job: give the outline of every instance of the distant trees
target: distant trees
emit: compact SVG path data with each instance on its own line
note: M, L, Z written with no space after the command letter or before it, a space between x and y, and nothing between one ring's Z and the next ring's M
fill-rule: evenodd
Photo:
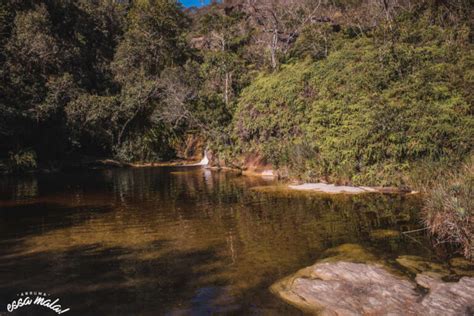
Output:
M472 4L467 0L448 1L372 0L357 1L345 0L273 0L219 1L199 9L186 10L174 0L152 0L120 1L108 0L86 1L47 0L41 1L2 1L0 5L0 158L18 161L43 160L58 160L77 155L112 156L122 160L150 160L167 159L176 155L176 146L189 132L205 138L220 152L235 147L244 138L252 139L274 135L290 138L302 134L302 121L309 118L310 102L333 82L327 99L332 101L339 89L347 89L345 99L357 92L329 76L316 87L305 77L316 62L321 66L341 60L339 54L348 54L346 67L351 67L368 49L375 59L365 66L381 68L364 74L360 80L374 85L372 98L378 116L388 121L398 119L398 111L383 105L381 94L395 81L403 83L428 60L435 60L444 71L432 70L429 78L450 74L450 91L454 91L471 106L472 98L462 69L451 64L454 59L469 69L469 58L457 55L471 50ZM322 108L312 112L314 122L326 122L336 109ZM434 90L425 88L431 84L421 76L416 83L424 94L416 100L430 99ZM448 34L458 51L447 50ZM287 82L296 68L303 75ZM427 49L422 55L417 45L423 40ZM270 154L276 159L284 153L273 150ZM295 87L290 91L278 82ZM314 154L312 150L304 151L306 156ZM438 58L446 52L444 63ZM327 76L335 65L329 64ZM278 121L267 123L269 116ZM443 138L435 133L433 140ZM352 43L365 43L351 48ZM373 42L369 46L362 39ZM325 134L321 130L314 137Z
M254 0L248 2L246 11L251 12L258 31L255 35L255 44L268 51L270 58L270 67L274 70L278 67L281 57L286 54L303 29L312 23L315 18L321 13L317 11L321 8L322 1L290 0Z
M185 32L189 22L181 8L176 2L167 0L137 1L130 5L108 0L94 1L46 1L40 5L31 4L3 6L1 12L8 12L0 15L5 36L1 38L5 49L2 61L4 65L2 75L6 83L0 103L6 108L2 116L4 141L10 143L5 147L33 147L43 158L56 159L68 152L80 151L93 154L108 155L112 153L125 160L138 159L137 148L130 145L140 143L141 157L151 154L146 146L153 146L153 140L138 140L151 129L164 129L158 116L163 87L159 77L164 69L181 65L186 61L188 52Z
M41 4L26 2L11 2L3 7L9 14L2 15L7 20L2 33L3 54L2 63L2 77L4 85L0 99L0 103L4 110L1 115L3 135L1 139L7 149L18 150L24 147L33 149L38 152L38 156L45 159L58 159L72 149L71 131L67 123L67 105L87 90L102 94L106 90L114 89L110 77L109 65L114 53L114 47L122 32L124 8L109 1L99 1L92 3L85 1L72 2L66 1L46 1Z
M165 0L143 0L141 1L135 1L133 5L127 13L127 24L126 31L121 42L117 48L112 66L115 75L115 79L123 85L128 84L132 81L159 77L160 73L168 66L172 66L182 64L185 59L186 49L187 44L184 32L188 26L188 22L186 17L178 4L173 1Z
M233 148L235 156L249 152L257 152L277 167L286 166L296 176L311 181L323 179L333 182L365 184L405 185L413 180L412 175L440 164L457 165L472 154L474 133L473 102L466 89L466 83L473 84L469 69L473 66L470 56L472 49L467 21L453 23L454 19L444 20L432 19L434 13L430 7L420 6L391 20L392 29L386 24L375 27L363 36L354 35L350 25L341 25L340 35L329 33L331 51L327 54L317 50L325 47L324 41L308 41L305 34L298 38L294 48L298 52L309 52L315 60L301 59L282 66L280 71L259 76L241 93L233 123L236 139ZM319 42L321 46L309 46Z
M62 47L55 35L51 18L46 6L43 4L35 6L29 10L18 12L13 19L10 35L4 46L5 52L5 59L3 64L5 89L3 94L2 103L8 116L6 124L14 130L10 138L18 147L23 141L31 142L33 137L40 143L45 142L51 131L63 129L61 124L52 126L52 122L58 119L58 105L53 99L53 93L61 93L61 87L67 79L62 80L66 60L61 53ZM58 146L63 147L61 132L58 136ZM58 101L62 101L59 96L57 96ZM42 135L37 134L40 130Z
M233 84L233 79L235 79L235 74L242 70L242 63L241 56L239 56L238 51L246 39L245 29L240 28L244 15L242 12L235 12L235 10L223 11L219 11L212 7L210 12L204 15L199 21L200 33L205 36L206 46L202 51L204 59L203 69L209 77L210 88L217 91L222 90L223 100L226 106L228 106L234 93Z
M139 138L146 134L148 129L164 128L160 125L160 117L162 93L163 88L160 79L161 74L165 68L181 65L186 61L187 45L184 35L188 22L179 5L172 1L163 0L155 1L137 1L130 10L127 16L128 26L123 38L117 49L112 66L116 81L120 83L119 111L122 115L115 139L115 151L120 154L121 158L126 160L144 158L133 155L137 148L130 145L140 143L148 149L142 147L139 151L152 155L153 141L149 140L143 143ZM162 131L156 130L159 134Z

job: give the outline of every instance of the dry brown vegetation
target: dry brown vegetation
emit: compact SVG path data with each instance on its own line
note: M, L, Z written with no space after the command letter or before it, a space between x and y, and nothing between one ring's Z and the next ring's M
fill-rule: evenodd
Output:
M437 243L447 243L459 245L461 250L465 257L472 260L474 259L474 214L473 210L474 202L474 159L471 158L469 162L464 165L460 172L449 175L442 181L432 185L427 191L424 209L425 216L424 217L425 223L429 229L430 233L434 236Z

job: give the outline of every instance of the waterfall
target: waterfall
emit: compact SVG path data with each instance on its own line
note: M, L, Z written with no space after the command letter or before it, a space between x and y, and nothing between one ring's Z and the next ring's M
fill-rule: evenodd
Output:
M189 164L181 165L181 167L200 166L208 166L209 162L208 155L207 157L207 152L205 149L204 154L204 156L200 162L192 164Z
M202 160L198 163L195 165L206 166L209 164L209 160L207 156L207 151L204 151L204 156Z

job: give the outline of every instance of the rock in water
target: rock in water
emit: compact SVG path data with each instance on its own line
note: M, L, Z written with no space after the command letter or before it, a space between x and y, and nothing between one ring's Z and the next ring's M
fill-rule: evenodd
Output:
M430 261L421 257L415 256L403 255L405 256L399 256L395 261L402 266L408 271L414 274L418 274L422 273L427 274L432 274L432 275L436 274L442 277L448 276L450 273L449 269L441 264Z
M426 288L429 288L429 293L425 296L421 302L420 314L437 316L438 315L465 315L470 316L474 315L474 278L464 277L459 280L459 282L445 282L427 275L419 274L416 278L416 282L420 285Z
M321 263L302 270L295 276L278 283L272 287L281 298L303 309L314 312L320 312L324 315L382 315L388 311L395 315L416 315L416 311L413 306L417 298L415 287L412 283L392 275L382 268L374 265L345 262Z
M468 261L467 259L460 257L456 257L458 258L452 258L449 262L450 266L457 275L467 276L472 277L474 277L474 262Z
M276 294L289 303L309 312L325 315L468 315L474 305L474 278L462 278L458 283L448 283L426 276L419 277L421 285L429 288L429 293L423 297L416 289L416 284L403 278L390 273L380 265L345 262L328 263L318 263L301 270L294 275L286 278L274 284L271 289ZM441 299L445 296L449 299Z

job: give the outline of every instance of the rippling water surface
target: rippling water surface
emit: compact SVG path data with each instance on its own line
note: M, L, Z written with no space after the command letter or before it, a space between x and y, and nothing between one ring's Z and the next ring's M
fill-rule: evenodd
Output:
M277 280L325 256L326 250L345 243L358 243L389 259L401 254L429 255L429 251L419 241L400 237L383 238L384 229L408 230L417 228L418 202L410 197L373 195L369 196L335 197L264 189L276 183L258 178L240 176L230 172L218 172L195 168L142 168L0 178L0 312L21 291L42 291L50 293L71 309L66 315L200 315L217 314L256 315L299 315L297 310L281 302L269 292L268 287ZM39 308L23 308L22 314L38 315Z

